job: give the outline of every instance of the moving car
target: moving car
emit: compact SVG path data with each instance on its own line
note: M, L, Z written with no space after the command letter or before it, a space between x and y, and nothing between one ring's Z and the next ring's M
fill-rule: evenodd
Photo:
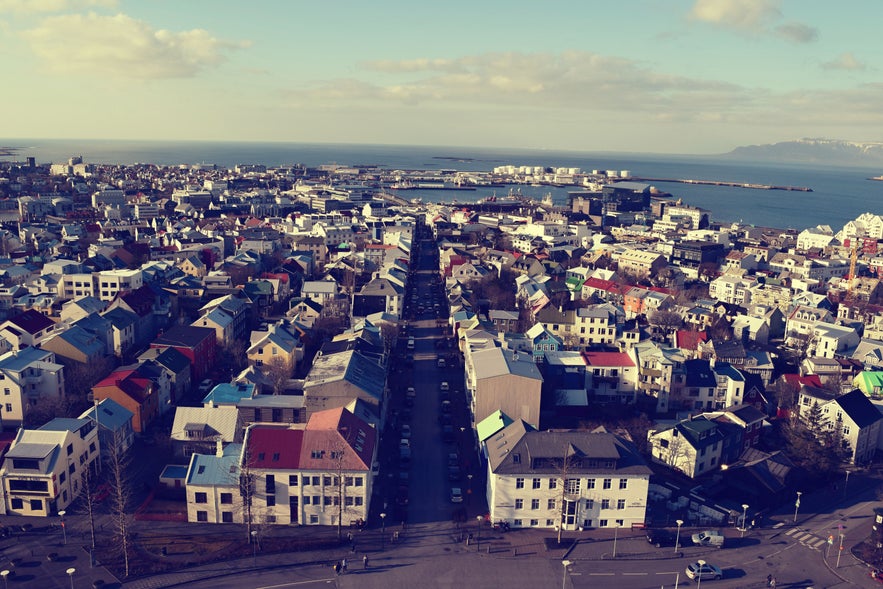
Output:
M686 576L692 580L717 580L723 578L722 570L718 567L701 560L687 566L686 571Z
M451 489L450 499L452 503L462 503L463 499L462 490L456 486Z

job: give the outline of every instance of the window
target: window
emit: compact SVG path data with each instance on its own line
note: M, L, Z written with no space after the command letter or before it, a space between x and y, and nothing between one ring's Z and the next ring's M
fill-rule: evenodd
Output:
M601 502L601 508L602 510L611 508L610 507L610 500L608 499L602 499Z
M617 509L620 510L625 509L626 505L626 500L624 499L618 499L617 502Z
M524 478L516 478L516 489L523 489L524 487Z
M355 505L358 506L362 506L363 504L363 497L359 496L355 497Z
M607 527L608 525L608 520L606 519L602 519L600 520L599 521L599 527Z
M306 476L304 476L302 482L303 486L309 486L310 484L310 477Z
M363 478L361 477L355 477L354 482L354 486L359 487L363 486Z
M198 522L207 522L208 520L207 515L207 511L197 511L196 513Z
M275 506L275 495L268 495L266 499L266 504L268 507Z
M344 477L344 485L348 487L354 486L353 485L353 477L349 476L345 476L347 477Z
M314 495L313 498L313 505L321 505L321 497L318 495Z
M540 500L538 499L532 499L531 502L531 510L535 510L539 509L540 505Z
M8 412L12 412L13 409L12 404L8 403L6 403L5 406L5 410Z
M66 451L68 456L72 455L73 453L73 444L69 444L67 447Z
M513 527L520 527L523 525L523 521L520 519L514 519L513 522Z
M588 479L587 480L587 489L595 489L596 485L596 479L592 478Z
M4 388L4 395L8 396L9 394L10 396L10 388Z
M603 489L611 489L612 483L612 479L606 478L604 479L603 480Z
M557 478L550 478L549 481L548 488L551 489L556 489L557 487Z
M223 512L221 513L222 517L222 522L225 523L233 523L233 516L232 512Z
M71 464L69 467L69 473L72 474L76 472L76 466L75 464Z
M309 517L310 524L318 524L319 520L318 515L317 515L314 514Z
M532 488L535 489L540 489L541 487L541 479L539 478L534 478L532 482Z
M580 479L567 479L565 482L565 492L568 494L578 494L580 491Z
M203 492L196 492L195 495L195 503L200 504L206 504L207 502L207 493Z
M515 499L515 509L522 509L523 507L523 499Z
M323 496L323 504L326 506L330 506L331 504L331 497L329 496Z
M11 505L13 509L18 510L22 510L23 508L23 500L18 498L14 498L12 499L11 500Z
M345 506L353 506L353 497L348 496L346 497L345 498Z
M67 477L66 473L62 471L60 474L59 479L60 484L65 482Z
M628 480L626 479L620 479L619 482L619 489L627 489L627 484Z
M266 492L268 494L275 494L275 475L267 474L265 478Z
M96 451L96 447L94 442L91 442L89 446L89 451L93 453Z
M554 499L548 499L547 504L547 509L552 510L556 509L556 500Z
M221 504L232 504L232 493L221 493L220 496L220 500Z
M298 479L299 479L298 475L290 475L289 478L289 486L298 486Z
M331 478L330 476L323 476L322 479L323 480L322 484L327 487L332 485Z
M536 519L531 519L530 522L530 526L534 527L539 525L539 521Z
M313 476L312 479L312 485L317 486L321 485L320 484L320 477L318 476Z
M306 495L304 497L304 505L310 505L310 496Z
M546 527L552 527L554 524L554 520L552 519L546 519Z

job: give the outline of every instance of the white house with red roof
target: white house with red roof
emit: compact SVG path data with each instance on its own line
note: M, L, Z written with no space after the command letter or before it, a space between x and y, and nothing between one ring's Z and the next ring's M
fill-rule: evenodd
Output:
M314 413L307 424L254 424L247 429L238 457L234 460L229 446L219 449L214 455L194 454L189 465L187 480L188 521L214 523L242 523L294 525L348 525L367 518L372 494L372 465L376 459L377 435L374 428L344 407Z
M638 374L637 366L629 355L624 352L603 352L583 351L582 355L586 365L586 388L590 401L604 403L635 404Z

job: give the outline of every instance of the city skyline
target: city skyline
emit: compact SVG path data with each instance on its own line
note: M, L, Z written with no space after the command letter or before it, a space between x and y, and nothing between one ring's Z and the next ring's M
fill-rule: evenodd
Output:
M836 5L779 0L631 0L619 3L555 3L542 7L524 2L470 4L455 0L441 6L395 1L379 4L258 1L247 5L223 1L0 0L0 60L8 82L0 102L7 114L3 134L8 138L72 138L397 144L668 153L722 153L744 144L769 143L810 136L865 141L881 141L880 59L874 48L874 28L883 7L871 1Z

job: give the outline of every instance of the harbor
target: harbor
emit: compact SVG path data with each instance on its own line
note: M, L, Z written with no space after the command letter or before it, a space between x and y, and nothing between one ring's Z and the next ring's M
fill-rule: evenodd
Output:
M713 180L684 179L670 178L640 177L632 177L631 179L635 181L648 182L661 182L687 184L742 188L764 190L776 190L802 192L813 192L813 188L801 186L779 185L756 183L747 183Z

